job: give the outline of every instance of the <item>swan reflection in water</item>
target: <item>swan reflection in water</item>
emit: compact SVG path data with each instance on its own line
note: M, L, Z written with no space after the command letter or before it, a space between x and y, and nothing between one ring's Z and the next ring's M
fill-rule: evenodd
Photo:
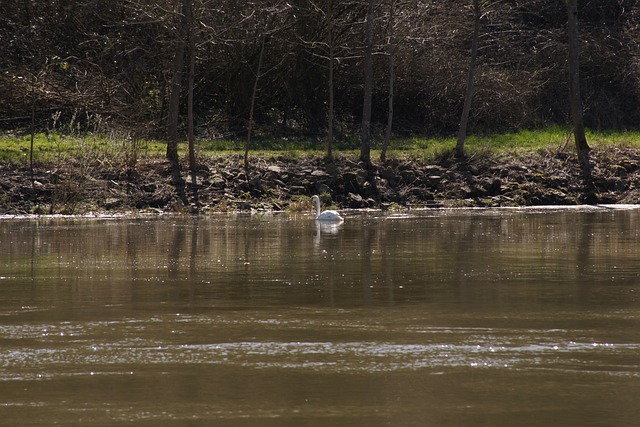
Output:
M311 199L315 207L315 213L316 235L314 238L314 244L319 246L321 238L321 234L330 235L336 235L339 231L345 219L335 210L326 210L322 211L319 196L313 195Z
M343 222L326 222L316 221L316 229L317 233L327 234L332 235L337 235L343 225Z
M322 236L329 238L337 236L343 227L344 221L315 221L316 233L313 240L315 246L320 246Z
M313 239L313 243L317 246L320 245L321 238L323 237L331 239L333 237L337 236L341 229L344 224L344 221L316 221L316 234Z

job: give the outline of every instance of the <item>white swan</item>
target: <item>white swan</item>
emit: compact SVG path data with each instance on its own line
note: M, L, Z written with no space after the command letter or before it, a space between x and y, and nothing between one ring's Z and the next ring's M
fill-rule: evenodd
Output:
M344 220L342 216L336 211L332 210L326 210L321 212L320 199L317 195L313 195L311 200L315 203L316 214L315 219L318 221L332 221L336 222Z

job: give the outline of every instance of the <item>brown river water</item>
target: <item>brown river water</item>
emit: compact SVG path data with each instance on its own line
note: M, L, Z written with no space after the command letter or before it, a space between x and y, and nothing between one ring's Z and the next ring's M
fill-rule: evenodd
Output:
M289 214L188 217L58 218L0 218L0 425L139 426L640 426L640 209L599 207L578 209L430 210L408 214L348 213L341 226L318 226L310 216Z

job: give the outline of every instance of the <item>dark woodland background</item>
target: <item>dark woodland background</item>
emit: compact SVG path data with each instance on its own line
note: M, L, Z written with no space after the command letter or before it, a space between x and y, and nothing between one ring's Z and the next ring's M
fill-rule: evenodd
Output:
M193 58L193 107L196 135L202 138L242 138L246 130L255 89L255 136L321 138L327 133L329 57L334 55L334 102L336 137L344 139L359 133L363 100L363 58L367 1L298 0L282 1L193 0L193 17L186 32L182 15L183 2L174 0L0 0L0 130L28 129L34 119L37 129L102 132L119 129L150 137L165 137L171 81L177 67L182 70L181 118L187 113L187 75ZM464 99L474 21L470 0L382 0L376 2L374 38L374 83L372 117L374 133L383 133L387 118L391 54L394 59L394 134L399 135L452 135L457 131ZM469 123L469 132L488 133L569 123L566 4L559 0L483 0L475 90ZM578 0L581 56L580 74L586 126L598 131L640 129L640 4L631 0ZM175 64L176 45L185 47L184 64ZM180 119L180 133L186 133L186 120Z

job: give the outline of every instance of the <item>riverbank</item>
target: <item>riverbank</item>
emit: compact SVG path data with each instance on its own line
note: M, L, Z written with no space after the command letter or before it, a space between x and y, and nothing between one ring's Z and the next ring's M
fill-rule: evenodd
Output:
M237 211L306 211L310 209L309 196L320 193L325 204L340 208L409 209L423 207L484 207L593 204L640 204L640 148L609 145L595 147L591 153L593 169L593 190L587 191L575 154L567 149L545 149L511 154L487 152L476 153L461 160L447 153L427 159L415 154L397 154L385 163L375 162L371 170L366 170L355 155L340 154L331 164L319 155L307 154L293 156L283 153L253 155L248 173L244 170L242 157L234 153L199 157L195 184L184 163L178 171L160 157L144 157L128 163L110 162L103 159L69 158L35 164L32 178L27 162L0 162L0 214L10 215L33 214L71 214L144 212L203 213Z

